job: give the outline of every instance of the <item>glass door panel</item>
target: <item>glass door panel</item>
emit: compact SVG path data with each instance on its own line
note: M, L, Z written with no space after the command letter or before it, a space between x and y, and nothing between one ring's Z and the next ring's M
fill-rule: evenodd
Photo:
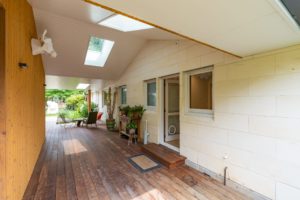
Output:
M180 139L179 138L180 128L179 118L180 120L179 113L179 81L170 79L170 80L167 79L165 83L165 111L165 142L167 142Z

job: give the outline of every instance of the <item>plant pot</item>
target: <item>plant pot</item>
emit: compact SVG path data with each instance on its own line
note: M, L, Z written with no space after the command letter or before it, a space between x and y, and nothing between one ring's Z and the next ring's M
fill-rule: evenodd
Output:
M134 114L133 112L133 117L131 118L135 119L139 119L139 114L135 112Z
M115 123L116 125L115 119L107 119L106 122L107 130L110 131L114 131L115 129Z
M136 130L134 129L129 129L129 133L133 135L135 134Z

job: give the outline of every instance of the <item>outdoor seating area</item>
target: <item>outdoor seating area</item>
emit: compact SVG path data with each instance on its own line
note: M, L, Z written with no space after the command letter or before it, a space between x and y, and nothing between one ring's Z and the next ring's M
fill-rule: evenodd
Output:
M83 126L87 127L90 125L94 125L96 128L98 123L100 124L102 123L101 118L102 117L98 118L99 114L101 117L102 113L100 112L89 112L87 118L82 118L66 119L65 116L57 116L57 119L56 124L63 125L61 126L67 127L68 125L80 127Z
M89 125L95 125L97 128L97 120L98 112L90 112L89 111L88 116L87 118L83 120L83 126L84 124L87 128Z
M103 116L103 112L98 112L98 106L96 103L88 101L89 97L88 98L88 93L82 90L54 90L46 90L47 110L47 115L52 116L57 116L56 124L66 127L75 126L79 127L82 126L93 126L97 127L97 123L102 124L101 117Z

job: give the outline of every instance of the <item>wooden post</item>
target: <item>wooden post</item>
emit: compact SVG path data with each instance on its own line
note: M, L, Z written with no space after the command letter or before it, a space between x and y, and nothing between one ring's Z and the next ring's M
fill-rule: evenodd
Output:
M88 108L88 112L91 112L92 107L91 104L91 90L88 90L88 96L87 100Z
M6 146L6 119L5 92L5 15L4 10L1 6L1 2L0 4L0 92L0 144L0 199L6 199Z

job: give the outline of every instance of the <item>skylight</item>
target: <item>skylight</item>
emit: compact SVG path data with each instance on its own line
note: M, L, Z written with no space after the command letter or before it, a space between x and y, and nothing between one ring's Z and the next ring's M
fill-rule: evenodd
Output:
M85 60L85 65L100 67L102 67L104 66L111 51L113 47L114 43L114 41L105 40L97 37L93 37L93 35L90 39L88 48Z
M85 88L89 87L90 84L80 83L79 83L76 88L77 89L87 89Z
M138 21L122 15L118 14L116 14L98 23L101 25L115 29L125 32L127 32L141 30L154 28L154 27L144 23Z
M300 2L297 0L281 0L282 3L285 7L289 13L292 19L297 23L298 27L300 27Z

